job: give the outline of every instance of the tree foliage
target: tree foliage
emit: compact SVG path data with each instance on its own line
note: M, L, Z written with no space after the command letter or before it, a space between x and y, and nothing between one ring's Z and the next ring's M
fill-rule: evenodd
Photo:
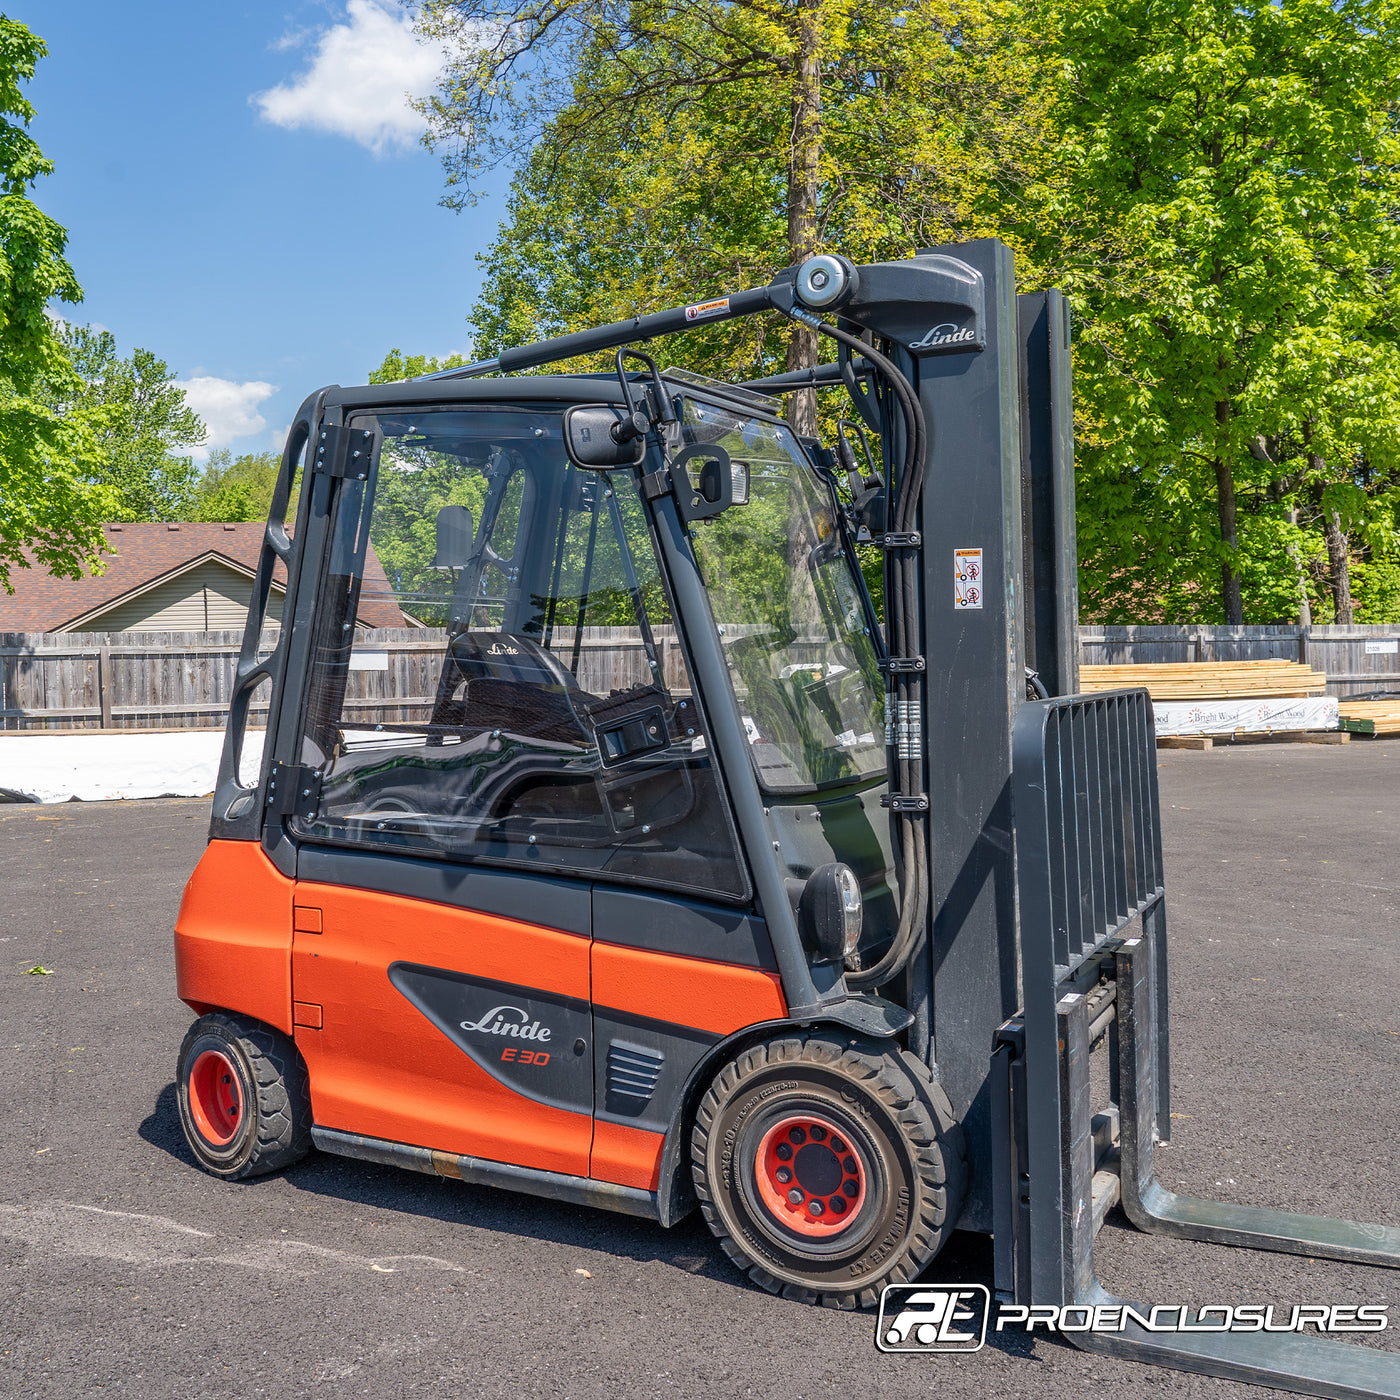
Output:
M871 0L674 0L668 5L603 0L428 0L420 24L455 47L456 61L426 109L448 170L448 203L468 202L480 167L507 157L521 162L504 230L485 260L487 281L474 314L478 352L767 280L778 267L832 247L859 259L898 256L977 226L991 190L1018 188L1044 144L1031 48L1018 9L1006 0L939 0L902 10ZM816 363L814 333L786 322L748 321L709 329L686 340L689 363L748 372ZM798 403L795 421L805 430L814 425L811 404Z
M62 346L75 377L47 385L50 401L89 424L94 437L93 477L110 490L113 500L109 518L120 520L179 520L189 513L199 472L190 456L180 450L201 445L207 436L203 422L188 405L166 362L138 346L129 357L120 357L112 332L68 324L59 331Z
M212 451L190 493L187 517L194 520L213 522L255 522L268 520L281 462L281 455L272 451L234 456L228 448ZM287 520L295 520L298 490L294 486L287 510Z
M1016 247L1023 288L1062 285L1075 306L1081 588L1084 616L1104 621L1400 619L1400 349L1396 345L1400 76L1397 0L941 0L908 9L839 0L426 0L419 27L452 47L456 59L425 109L447 170L447 204L470 204L481 168L506 159L517 167L504 226L484 260L485 285L472 315L478 354L767 280L777 266L829 248L861 261L902 257L931 244L995 233ZM675 359L729 379L814 362L816 347L789 323L750 319L690 332ZM810 403L793 412L804 431L816 422Z
M1394 124L1400 92L1400 42L1392 4L1359 0L1076 0L1055 14L1064 75L1053 117L1063 159L1039 209L1041 266L1072 295L1081 318L1076 373L1080 426L1080 516L1086 610L1100 617L1270 621L1295 615L1326 576L1336 615L1344 614L1349 530L1381 557L1393 547L1400 426L1400 359L1394 339L1400 154Z
M66 258L66 231L34 204L29 192L53 167L26 131L35 111L22 90L47 48L29 29L0 13L0 584L9 590L12 570L36 563L61 576L75 577L85 565L97 565L102 541L100 524L110 505L110 494L92 479L95 445L89 416L58 405L43 393L44 386L56 386L62 394L75 394L80 387L48 309L50 301L80 302L82 291Z

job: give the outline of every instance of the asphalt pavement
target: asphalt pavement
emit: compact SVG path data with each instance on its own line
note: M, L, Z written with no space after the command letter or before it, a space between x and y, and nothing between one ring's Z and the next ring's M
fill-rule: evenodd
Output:
M105 1393L176 1400L298 1396L453 1397L463 1400L669 1396L898 1398L975 1396L1260 1397L1267 1391L1084 1354L1058 1340L994 1341L975 1356L889 1356L875 1349L871 1313L831 1313L763 1295L728 1264L696 1213L670 1232L640 1221L316 1154L286 1174L227 1184L200 1172L181 1139L172 1083L176 1051L192 1014L175 999L170 934L182 887L206 840L207 801L0 806L0 1396L65 1397ZM1174 1139L1158 1158L1166 1185L1194 1195L1400 1224L1400 859L1400 740L1333 746L1264 746L1160 756L1173 965ZM1115 1212L1097 1240L1098 1274L1112 1292L1164 1303L1387 1303L1400 1329L1400 1276L1386 1271L1140 1236ZM990 1283L991 1249L981 1237L958 1236L927 1274L928 1280Z

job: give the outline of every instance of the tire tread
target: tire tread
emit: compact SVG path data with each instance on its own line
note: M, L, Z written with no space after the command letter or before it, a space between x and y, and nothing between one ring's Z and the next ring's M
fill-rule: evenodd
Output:
M705 1169L708 1141L721 1105L733 1096L750 1076L770 1066L792 1067L803 1063L843 1073L881 1101L900 1127L923 1182L920 1210L908 1244L889 1271L878 1280L880 1286L914 1280L938 1252L951 1230L962 1201L967 1175L964 1137L945 1092L926 1066L907 1051L892 1053L878 1044L847 1039L828 1031L818 1030L754 1044L720 1070L697 1107L691 1138L692 1177L704 1217L726 1256L759 1287L793 1301L841 1309L874 1306L880 1293L873 1285L847 1291L812 1288L778 1278L748 1255L731 1234L717 1210Z

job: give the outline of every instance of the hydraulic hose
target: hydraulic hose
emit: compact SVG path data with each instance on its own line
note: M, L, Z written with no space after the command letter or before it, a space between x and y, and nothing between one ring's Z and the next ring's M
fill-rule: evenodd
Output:
M886 524L890 533L909 534L915 532L929 442L925 418L914 388L893 361L860 338L795 306L788 314L801 323L832 338L864 358L884 379L898 401L904 423L905 450L892 517ZM845 973L846 986L854 991L884 986L906 968L924 936L929 902L928 850L918 823L924 819L922 813L896 812L900 829L901 865L900 916L894 937L885 954L870 968ZM911 730L911 720L922 717L922 680L916 672L891 671L895 699L894 746L888 761L891 795L914 794L922 791L921 756ZM909 548L899 548L890 573L894 586L886 600L887 649L892 660L919 655L920 629L917 556Z

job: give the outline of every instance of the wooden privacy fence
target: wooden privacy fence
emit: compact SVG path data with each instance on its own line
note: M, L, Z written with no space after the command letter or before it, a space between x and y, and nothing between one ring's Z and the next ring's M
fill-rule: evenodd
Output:
M226 721L241 640L241 631L96 633L0 634L0 729L12 731L211 728ZM442 629L367 630L357 635L345 696L344 715L371 723L426 720L433 701L447 635ZM585 627L580 645L579 684L598 695L649 679L648 659L638 628ZM689 683L673 626L654 628L654 638L668 686L674 691L688 692ZM570 661L575 629L556 629L551 649ZM265 720L268 697L265 683L251 705L251 723L256 727ZM271 627L263 636L263 655L276 643L277 630Z
M1162 626L1132 625L1080 627L1080 663L1092 665L1277 659L1304 663L1328 675L1327 693L1338 696L1387 689L1400 690L1400 624L1316 625L1281 624L1231 627L1219 625Z
M176 729L222 727L227 715L241 631L0 634L0 729L11 731L94 729ZM1273 659L1304 662L1328 675L1328 693L1341 695L1400 688L1400 625L1280 626L1087 626L1080 629L1081 663L1102 664ZM362 716L368 723L426 719L434 694L447 633L439 629L403 629L364 631L357 638L345 706L346 718ZM580 647L579 683L596 695L634 685L648 678L646 652L637 628L586 627ZM673 627L657 627L654 635L669 688L684 692L690 688ZM557 630L551 647L569 660L574 640L572 628ZM251 706L254 726L266 715L266 688ZM262 639L266 650L276 643L277 631L271 627Z

